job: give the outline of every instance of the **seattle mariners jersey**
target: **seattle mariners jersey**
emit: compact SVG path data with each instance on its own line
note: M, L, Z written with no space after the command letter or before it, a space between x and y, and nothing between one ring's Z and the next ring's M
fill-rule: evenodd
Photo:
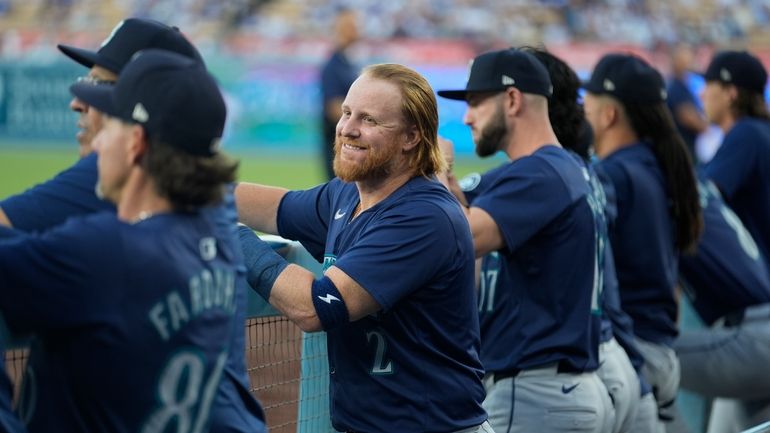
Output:
M725 201L740 218L756 242L767 264L770 268L770 204L770 122L757 119L745 118L737 121L725 136L721 146L713 158L705 167L705 173L717 186L721 192Z
M482 337L482 361L487 371L496 372L533 368L557 362L563 371L592 371L597 369L599 321L592 317L592 312L599 314L598 296L601 288L601 268L597 269L599 249L590 189L582 169L567 151L555 146L545 146L529 156L518 159L496 170L497 177L473 199L472 206L485 210L496 222L503 236L506 247L483 258L478 303Z
M478 425L487 419L481 404L485 395L482 383L483 370L478 357L479 337L475 305L473 244L467 221L456 201L443 186L434 180L416 176L381 202L351 219L360 199L356 186L336 179L310 190L288 192L281 202L277 219L279 235L300 241L316 259L324 262L324 268L335 265L360 284L383 308L378 313L329 331L327 335L330 373L331 422L338 431L396 432L452 431Z
M235 309L235 279L241 272L229 233L206 214L160 214L130 225L108 212L69 220L62 226L46 233L0 242L0 306L11 330L36 333L37 339L31 346L20 413L31 432L67 431L162 432L171 424L183 431L206 431L209 414L227 359Z
M738 217L725 205L715 185L707 180L701 179L698 184L704 219L704 229L695 255L681 255L679 271L687 283L685 287L693 301L693 306L706 323L710 324L720 317L743 310L749 306L770 302L770 278L759 248Z
M94 192L98 177L97 155L92 153L55 177L20 194L1 201L0 204L15 228L27 231L40 231L52 228L74 216L115 209L111 203L99 199ZM211 420L212 431L252 432L263 427L264 415L259 404L251 395L244 359L245 343L244 327L246 312L248 286L244 279L236 280L236 310L230 344L230 352L221 383L212 407ZM203 211L210 214L221 227L229 227L233 232L231 241L238 242L234 231L237 214L231 188L224 200L224 206L216 206ZM234 249L240 263L241 251L239 247Z
M602 316L611 322L612 335L625 351L640 379L641 394L643 395L651 391L651 387L644 379L640 373L644 363L644 358L636 346L633 328L633 320L622 310L612 244L607 243L605 253L605 265L604 284L601 296ZM617 217L617 208L614 187L599 165L592 163L593 171L603 190L606 201L604 207L608 227L614 224ZM606 342L604 333L605 320L602 324L602 342Z
M677 306L674 296L677 274L677 251L675 251L674 230L669 211L663 176L653 152L646 143L636 143L613 153L599 163L614 189L617 207L617 217L609 232L613 250L622 306L623 310L633 319L635 336L654 343L670 345L678 333L676 324Z

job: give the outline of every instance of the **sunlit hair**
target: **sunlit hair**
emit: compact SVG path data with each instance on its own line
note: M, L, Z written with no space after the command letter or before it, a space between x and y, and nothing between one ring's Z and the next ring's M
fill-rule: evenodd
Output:
M209 157L193 156L154 137L149 138L149 150L142 160L142 165L149 175L154 179L156 192L161 196L169 200L173 208L178 211L192 211L205 206L214 205L222 201L225 193L226 185L235 181L239 163L221 152Z
M409 159L409 166L417 175L428 176L446 170L446 163L441 153L438 143L437 131L438 127L438 112L436 99L433 90L425 78L415 71L405 66L397 64L377 64L366 67L361 74L372 78L384 80L395 85L400 89L402 98L402 114L406 121L406 126L416 125L420 136L420 141L411 152L413 157Z
M763 94L748 90L740 87L736 87L737 95L731 106L736 118L747 117L751 117L766 120L770 120L770 114L767 107L765 99Z
M638 137L649 142L665 178L667 192L670 199L670 210L675 228L676 245L679 250L685 252L693 252L703 228L703 220L691 157L681 136L677 133L672 116L665 102L649 104L640 104L622 103L628 122Z

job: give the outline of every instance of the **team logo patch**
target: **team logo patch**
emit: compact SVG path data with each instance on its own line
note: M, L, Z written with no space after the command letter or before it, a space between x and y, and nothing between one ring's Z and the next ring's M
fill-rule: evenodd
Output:
M481 175L478 173L472 173L460 179L458 183L462 191L471 191L475 189L480 184L481 180Z
M210 261L216 258L217 252L216 243L216 239L212 237L203 237L199 242L199 250L201 259L205 261Z
M324 272L329 268L335 264L336 262L337 257L335 255L331 254L326 254L325 253L322 267L322 271Z

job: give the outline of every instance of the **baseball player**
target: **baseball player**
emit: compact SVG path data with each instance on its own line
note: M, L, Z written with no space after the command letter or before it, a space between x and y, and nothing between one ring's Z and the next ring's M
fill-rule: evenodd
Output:
M97 179L97 155L89 153L76 163L53 178L22 193L0 201L0 221L26 232L34 232L52 228L72 217L104 211L115 212L114 204L100 199L95 194ZM88 78L78 80L84 84L102 84L113 81L136 52L149 48L163 48L202 61L197 49L175 28L148 19L130 18L118 24L97 52L60 44L60 50L77 62L89 68ZM231 335L230 350L222 381L212 407L211 432L257 432L264 429L264 415L259 404L250 394L244 356L245 347L244 328L246 304L246 282L240 279L236 284L236 317ZM81 152L90 151L90 142L102 126L102 115L75 96L70 106L80 114L78 140L81 144ZM232 194L228 193L224 200L224 212L217 205L210 210L222 227L233 227L237 218Z
M715 55L705 73L706 85L701 96L707 118L721 128L725 135L721 146L710 162L705 166L705 173L718 187L725 201L739 217L754 239L766 262L770 267L770 168L770 117L764 96L764 91L768 77L766 70L760 61L748 52L724 51Z
M491 432L484 409L483 369L478 357L479 331L475 305L473 243L466 220L452 195L432 177L445 166L437 144L438 110L433 90L421 75L402 65L384 64L366 67L346 95L337 127L334 168L338 178L310 190L298 191L240 183L235 191L241 221L254 228L300 241L315 258L324 263L324 276L318 281L309 271L286 263L246 227L242 232L249 282L255 290L305 331L327 331L332 425L339 431L366 432Z
M630 55L610 54L600 60L586 85L585 106L586 116L594 131L596 153L602 159L599 166L606 174L615 193L617 216L610 230L610 236L623 310L632 318L638 347L645 359L643 374L653 387L659 408L672 408L679 382L679 363L671 346L677 334L677 306L673 291L676 285L678 252L692 249L703 226L691 162L684 143L674 128L670 113L665 105L665 86L660 74L641 59Z
M73 84L71 91L90 106L110 116L92 144L99 155L99 193L117 206L117 213L107 212L70 219L66 224L41 234L27 236L0 243L0 306L11 330L36 334L30 353L20 411L30 432L69 431L123 431L162 432L173 426L178 432L206 431L209 427L209 414L227 362L235 311L235 281L241 268L232 231L218 223L214 214L203 209L222 201L227 183L233 181L238 164L216 151L225 123L225 105L216 83L200 62L168 51L144 50L125 67L116 85Z
M548 99L553 91L547 70L534 56L522 50L512 48L483 54L473 60L466 88L462 90L440 90L438 96L468 101L464 122L471 128L478 155L484 157L503 150L512 161L493 171L494 180L472 200L467 214L473 235L476 254L482 261L478 300L482 337L481 358L487 373L484 380L487 396L484 405L494 429L505 432L574 431L610 432L613 421L613 410L607 390L595 372L598 367L599 320L592 319L592 314L598 314L602 274L601 259L603 255L601 232L605 229L582 166L559 145L548 118Z
M600 300L601 306L601 327L599 353L600 368L596 371L610 393L615 410L615 422L612 432L654 431L653 426L633 428L641 398L645 398L645 406L650 413L655 414L654 405L650 387L638 376L635 366L642 367L643 360L632 339L632 320L621 310L611 244L606 240L605 248L603 286ZM531 48L530 52L546 66L554 86L553 94L549 102L549 117L560 144L580 157L580 161L590 175L590 184L595 203L600 204L604 210L600 215L608 225L615 218L614 191L604 186L589 160L593 137L590 126L585 119L582 106L578 102L578 93L581 83L577 75L564 61L544 50ZM655 417L648 417L652 425L659 424Z
M710 328L682 332L674 345L682 366L681 387L711 398L724 397L745 400L770 400L770 384L765 373L770 357L770 287L770 277L759 248L740 220L723 201L716 186L709 180L701 179L699 187L704 219L704 230L695 255L680 257L680 274L684 279L683 287L699 315Z

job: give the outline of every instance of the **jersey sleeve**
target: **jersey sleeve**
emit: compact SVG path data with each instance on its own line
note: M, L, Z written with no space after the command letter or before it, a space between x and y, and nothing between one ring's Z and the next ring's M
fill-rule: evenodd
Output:
M569 196L560 176L548 165L535 159L515 163L503 174L481 195L474 200L471 207L477 207L484 210L493 218L501 233L507 249L513 252L532 237L567 208L570 204Z
M97 154L91 154L46 182L37 185L17 195L12 196L0 202L1 207L15 228L25 231L42 231L61 224L72 216L83 215L105 210L114 210L114 206L110 203L99 199L94 192L98 177L97 164Z
M713 158L704 169L706 174L718 187L728 202L733 198L734 194L744 186L752 172L749 168L755 165L755 142L760 139L754 136L751 129L742 127L738 125L726 135L721 146Z
M337 259L335 266L339 268L359 284L375 299L385 312L394 306L399 300L426 285L440 273L450 271L452 259L458 255L457 240L459 236L449 218L441 209L429 203L410 202L389 211L362 233L356 244Z
M87 322L96 312L87 306L92 304L103 284L119 283L125 279L125 275L114 274L114 263L120 263L122 258L115 252L121 250L115 225L105 228L104 219L116 221L112 214L103 214L110 218L78 218L68 221L63 226L41 234L26 234L12 238L0 240L0 307L10 329L16 332L42 332L75 326Z
M330 210L332 206L332 190L341 182L337 179L308 190L287 192L282 199L277 214L277 226L279 235L288 239L299 241L312 256L322 261L329 224Z

